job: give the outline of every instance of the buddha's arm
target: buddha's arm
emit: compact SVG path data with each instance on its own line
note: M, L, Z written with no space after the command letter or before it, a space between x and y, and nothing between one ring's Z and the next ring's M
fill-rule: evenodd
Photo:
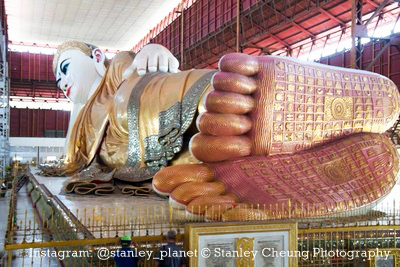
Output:
M208 70L191 70L173 74L150 74L141 78L135 75L124 81L119 88L114 97L113 104L109 118L110 122L102 148L101 155L104 162L114 167L118 167L134 164L141 168L146 168L150 166L164 166L173 159L177 159L174 155L179 153L188 144L183 136L194 122L196 114L202 106L201 102L206 91L210 89L210 80L214 71Z

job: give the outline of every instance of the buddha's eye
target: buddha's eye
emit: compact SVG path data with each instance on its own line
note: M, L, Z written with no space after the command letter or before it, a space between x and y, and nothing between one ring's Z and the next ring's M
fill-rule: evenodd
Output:
M60 71L65 75L66 75L70 62L66 61L70 59L68 58L66 59L64 59L60 64Z
M62 66L61 67L61 72L65 75L66 75L69 65L69 63L66 64Z

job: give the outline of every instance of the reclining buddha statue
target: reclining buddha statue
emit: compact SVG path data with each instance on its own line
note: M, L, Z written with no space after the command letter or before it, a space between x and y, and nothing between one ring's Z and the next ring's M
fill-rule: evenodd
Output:
M287 210L299 205L317 207L322 215L341 210L350 210L371 205L387 195L396 182L399 164L397 152L390 138L384 133L394 125L400 113L399 92L393 81L376 73L317 64L286 57L268 56L256 57L238 53L224 55L219 62L219 70L190 70L178 72L178 62L167 49L158 45L149 45L137 54L121 52L105 65L104 53L93 46L73 40L60 45L54 59L54 68L58 85L74 104L67 140L67 166L71 172L80 173L65 187L68 192L79 192L86 184L95 181L101 188L101 182L108 182L96 176L83 175L90 167L110 169L113 179L136 182L152 179L153 188L158 194L169 196L171 205L183 208L193 214L203 214L215 207L224 209L219 214L229 219L245 211L241 216L268 216L268 211L252 211L238 208L242 204L248 205L281 206Z

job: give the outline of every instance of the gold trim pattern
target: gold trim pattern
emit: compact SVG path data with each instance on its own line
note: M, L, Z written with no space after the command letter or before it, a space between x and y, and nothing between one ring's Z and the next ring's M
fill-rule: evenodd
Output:
M352 120L353 118L353 101L352 97L338 97L326 96L325 99L325 115L326 121L341 120Z
M343 161L343 159L338 159L338 160L330 162L327 164L321 166L321 171L322 177L328 179L325 181L331 184L332 183L337 184L341 184L347 182L352 178L349 174L349 171L346 164Z
M141 79L135 87L130 96L128 108L128 127L129 131L128 150L128 156L127 163L124 169L129 172L132 179L136 181L150 179L158 171L163 167L167 166L168 161L172 159L176 153L181 151L183 143L183 134L187 131L193 120L202 94L210 83L211 78L214 72L208 72L203 75L192 85L184 96L182 102L177 102L167 110L159 114L159 134L146 137L144 140L144 151L142 151L142 147L140 143L139 122L140 114L141 98L144 91L155 75L160 75L165 76L170 75L161 73L147 74Z

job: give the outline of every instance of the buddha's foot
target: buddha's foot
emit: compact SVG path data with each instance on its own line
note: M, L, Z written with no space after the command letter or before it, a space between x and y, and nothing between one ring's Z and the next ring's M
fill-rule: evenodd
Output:
M323 216L342 211L350 211L368 206L388 194L396 182L399 168L399 158L396 150L389 137L383 134L360 133L300 152L288 155L262 156L251 156L225 162L190 165L179 165L166 168L157 173L153 180L153 187L156 192L169 196L171 204L186 208L188 212L217 220L252 219L263 219L272 218L277 215L276 211L288 214L295 214L300 210L303 216Z
M255 57L243 54L228 54L219 61L220 71L213 78L214 91L207 96L206 105L207 111L198 117L197 124L200 132L191 139L191 152L198 159L204 162L215 162L253 155L269 155L293 153L358 132L382 133L392 127L400 112L398 89L391 80L378 74L365 71L334 67L316 63L302 62L292 58L268 56L262 57Z

